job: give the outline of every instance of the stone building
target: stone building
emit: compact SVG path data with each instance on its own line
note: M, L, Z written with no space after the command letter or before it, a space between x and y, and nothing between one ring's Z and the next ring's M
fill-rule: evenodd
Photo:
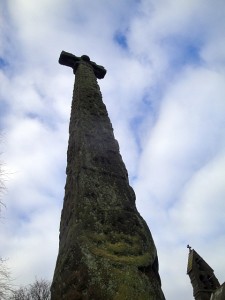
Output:
M193 295L195 300L225 300L225 283L221 286L214 273L214 271L204 260L195 250L188 246L189 250L188 264L187 269L187 274L189 275L193 289Z

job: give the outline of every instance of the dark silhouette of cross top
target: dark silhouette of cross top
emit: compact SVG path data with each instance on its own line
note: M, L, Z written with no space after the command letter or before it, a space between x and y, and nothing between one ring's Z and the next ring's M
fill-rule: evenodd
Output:
M93 69L95 76L99 79L105 78L104 77L106 73L106 69L102 66L98 65L94 62L90 61L90 60L89 56L85 55L83 55L80 57L78 57L72 54L65 51L62 51L59 58L59 62L60 64L68 66L72 68L75 75L76 70L80 63L85 62L91 65Z
M192 249L192 248L188 243L187 247L189 250L190 252Z

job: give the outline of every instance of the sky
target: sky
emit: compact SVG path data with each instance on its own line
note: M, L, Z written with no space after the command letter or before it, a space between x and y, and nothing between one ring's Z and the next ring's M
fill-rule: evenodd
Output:
M4 165L6 192L1 197L7 208L1 208L0 235L0 256L6 258L16 285L32 283L36 277L51 280L58 251L59 225L64 193L68 131L74 76L71 69L57 63L62 49L78 56L85 54L93 61L107 68L107 74L99 83L122 155L128 171L130 183L135 190L137 208L148 224L157 247L162 288L167 300L181 299L186 300L192 299L192 288L187 273L188 243L210 264L221 284L225 279L225 127L225 0L130 0L124 1L102 0L0 0L0 103L1 161Z

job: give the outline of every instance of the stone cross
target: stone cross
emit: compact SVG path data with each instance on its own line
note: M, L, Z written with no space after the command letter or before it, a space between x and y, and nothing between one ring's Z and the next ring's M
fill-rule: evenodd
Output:
M192 248L188 243L187 247L189 250L190 252L192 249Z
M118 143L114 137L112 125L108 116L106 107L102 100L101 92L96 78L100 79L105 76L107 70L93 62L85 55L78 57L64 51L60 54L59 63L71 67L76 75L72 103L69 131L69 143L68 143L65 193L60 225L59 250L51 290L51 300L75 300L81 299L98 300L151 299L164 300L158 269L158 260L156 248L153 239L146 223L137 210L135 203L135 194L129 183L127 171L119 151Z
M75 74L78 67L81 62L84 61L90 64L93 68L95 76L99 79L101 79L105 77L106 71L104 67L97 64L91 61L90 60L89 56L85 55L83 55L80 57L78 57L72 54L65 51L62 51L60 56L59 59L59 63L63 65L71 67L73 69L74 73Z

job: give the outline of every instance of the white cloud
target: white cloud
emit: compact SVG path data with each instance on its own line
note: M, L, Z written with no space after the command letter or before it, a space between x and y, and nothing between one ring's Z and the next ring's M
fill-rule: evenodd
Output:
M189 183L185 186L179 204L172 209L172 213L177 221L179 225L178 227L181 232L185 230L187 236L190 238L193 232L202 237L222 235L224 234L223 230L225 217L224 213L225 209L224 198L225 189L224 184L224 180L225 172L223 167L225 163L225 153L219 153L216 157L197 172L193 176Z
M43 211L37 211L29 214L29 219L25 218L18 223L18 220L13 222L12 219L6 219L7 225L5 225L5 235L3 235L1 240L3 247L3 251L5 251L9 257L8 264L11 270L15 279L15 284L28 284L36 278L34 277L51 279L57 254L58 242L57 234L58 236L59 218L60 216L59 211L52 200L51 206L46 204ZM10 217L19 218L16 215Z
M220 75L203 69L197 70L190 69L167 91L166 99L165 97L159 118L149 137L142 155L140 163L140 171L139 176L145 180L140 182L141 186L146 180L146 189L151 191L156 199L162 204L169 205L173 202L177 201L184 184L188 181L199 168L216 155L223 143L224 135L224 121L225 107L222 94L219 93L222 89L223 81ZM202 87L202 82L206 83Z
M0 98L1 104L1 124L5 132L4 157L11 174L7 184L9 193L4 197L7 205L6 219L1 227L0 239L2 247L2 255L10 258L10 265L18 283L29 283L35 275L51 278L57 253L59 220L63 196L69 118L74 78L72 70L61 66L57 61L62 49L78 55L88 54L92 60L106 68L108 72L105 78L99 82L123 157L136 192L138 208L148 223L158 248L160 269L164 291L167 299L191 299L193 290L186 274L187 251L185 243L190 243L210 263L222 281L225 262L223 256L224 199L225 193L223 185L224 171L224 117L225 113L224 90L224 40L225 16L224 1L218 0L214 3L202 0L192 1L134 1L130 3L110 1L61 1L43 0L36 2L21 0L9 0L1 9L3 22L0 52L7 64L0 72L1 84ZM115 40L120 33L125 40L127 48ZM49 247L42 246L49 243Z

